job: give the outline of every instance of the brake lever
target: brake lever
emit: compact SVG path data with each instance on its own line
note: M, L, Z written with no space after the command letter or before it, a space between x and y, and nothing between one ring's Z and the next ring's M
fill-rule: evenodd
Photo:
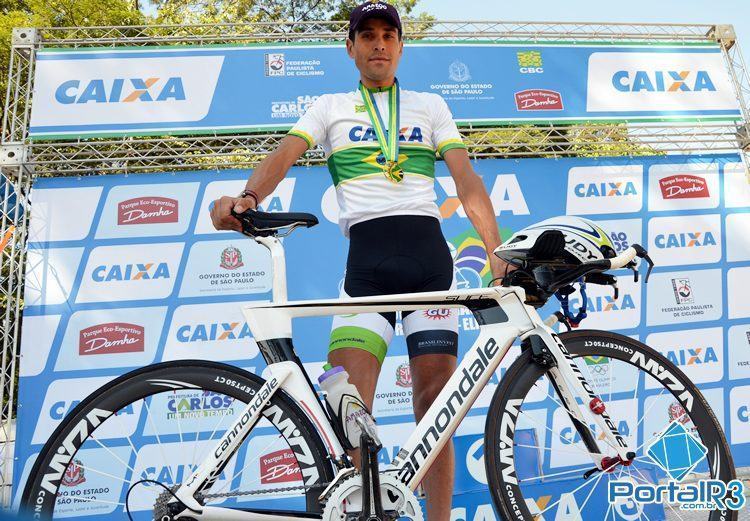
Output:
M638 257L645 260L647 262L648 266L647 272L644 281L647 284L654 265L654 264L648 254L647 250L641 246L637 244L633 244L632 246L635 250Z

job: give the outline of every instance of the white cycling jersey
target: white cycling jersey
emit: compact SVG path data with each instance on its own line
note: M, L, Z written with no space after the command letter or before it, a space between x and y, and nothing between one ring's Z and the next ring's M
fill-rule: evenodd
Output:
M339 224L346 237L351 225L365 220L394 215L425 215L440 218L434 187L434 166L437 153L441 155L453 148L465 148L446 102L438 94L418 92L400 89L400 145L399 164L404 172L404 179L399 184L388 180L376 159L381 152L360 92L356 91L323 95L314 102L289 133L305 139L310 147L321 145L325 152L329 169L336 191L339 208ZM388 114L388 93L370 89L381 114Z

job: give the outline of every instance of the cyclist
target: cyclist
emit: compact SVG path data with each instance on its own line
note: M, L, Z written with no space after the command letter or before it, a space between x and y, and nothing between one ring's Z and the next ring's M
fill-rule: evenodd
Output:
M455 183L458 197L489 253L501 243L494 212L481 178L475 173L447 104L439 95L403 90L394 76L403 52L402 25L397 10L389 4L374 0L361 4L352 11L346 49L361 74L359 85L352 92L321 95L271 154L264 159L248 179L245 190L237 197L223 197L215 202L210 216L216 229L241 231L240 223L230 214L255 207L276 188L291 167L311 146L322 145L337 194L340 228L350 240L343 295L354 296L446 290L455 285L452 257L439 225L440 213L435 202L434 171L436 152L444 159ZM419 421L456 368L458 316L454 311L437 313L421 312L403 313L402 320L409 355L413 388L413 409ZM344 366L368 406L372 409L375 388L386 349L394 333L395 313L334 317L328 356L330 364ZM427 518L433 521L450 520L454 470L453 447L449 444L441 453L422 484L427 496ZM492 254L488 256L493 277L502 277L509 266Z

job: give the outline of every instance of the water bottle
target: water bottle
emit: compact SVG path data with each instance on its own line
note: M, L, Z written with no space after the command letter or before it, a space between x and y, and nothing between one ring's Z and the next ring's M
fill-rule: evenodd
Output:
M351 450L360 446L361 429L356 420L360 418L369 426L372 433L376 432L375 422L364 403L356 387L348 382L349 376L345 369L341 366L333 367L329 364L324 364L325 372L318 378L321 389L326 392L326 398L330 409L338 423L343 439L349 443Z

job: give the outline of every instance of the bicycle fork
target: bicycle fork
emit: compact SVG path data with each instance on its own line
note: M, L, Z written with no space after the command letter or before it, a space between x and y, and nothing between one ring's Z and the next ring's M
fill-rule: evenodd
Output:
M625 439L619 432L615 423L608 414L605 404L595 392L576 364L560 339L553 331L545 326L538 325L536 329L523 336L522 343L523 349L531 349L533 361L547 369L547 374L555 391L586 448L596 468L583 474L585 478L598 471L612 471L618 465L630 465L635 458L635 453L630 450ZM605 442L617 451L617 457L612 457L602 454L596 439L589 428L582 407L586 407L603 434Z

